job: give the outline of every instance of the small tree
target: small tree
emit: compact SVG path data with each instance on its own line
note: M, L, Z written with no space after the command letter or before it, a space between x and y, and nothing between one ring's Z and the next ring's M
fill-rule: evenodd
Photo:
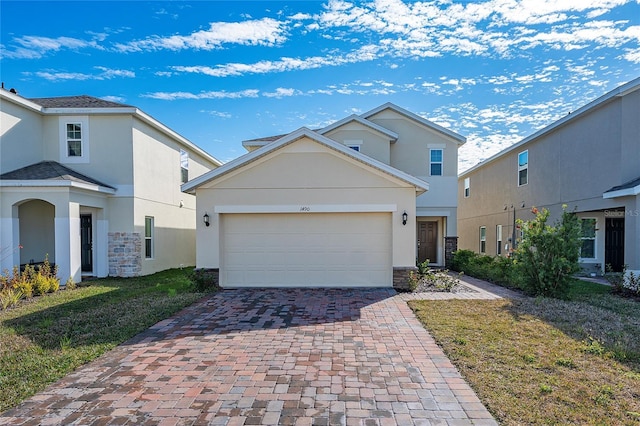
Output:
M564 294L568 289L572 275L579 271L579 253L581 245L579 219L575 214L565 211L567 206L563 205L563 212L561 220L553 226L546 224L550 213L546 208L540 211L534 207L531 212L535 214L534 220L526 222L518 220L519 225L523 231L523 238L514 253L516 265L519 270L524 289L536 295L545 296L559 296Z

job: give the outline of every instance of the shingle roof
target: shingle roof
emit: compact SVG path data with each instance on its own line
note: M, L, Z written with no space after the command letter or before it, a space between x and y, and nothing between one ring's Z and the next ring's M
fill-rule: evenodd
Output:
M73 170L54 161L44 161L27 166L0 175L0 180L52 180L71 181L75 182L102 186L107 188L116 189L111 186Z
M69 96L45 98L29 98L28 100L46 108L112 108L133 107L128 105L105 100L86 95L80 95L78 96Z
M640 177L638 177L638 178L618 186L615 186L604 192L606 193L627 189L635 188L635 187L640 185Z

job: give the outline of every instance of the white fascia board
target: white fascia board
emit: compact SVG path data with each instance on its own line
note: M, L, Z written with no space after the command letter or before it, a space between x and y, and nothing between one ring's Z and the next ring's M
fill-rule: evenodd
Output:
M621 97L640 89L640 77L639 77L611 91L580 108L575 111L568 114L546 127L495 154L487 159L475 165L459 175L459 178L463 177L475 170L497 159L510 152L522 147L522 146L547 134L562 126L568 122L573 121L592 110L599 107L616 98Z
M323 136L305 127L303 127L273 142L226 163L222 166L198 177L182 185L181 190L188 193L193 193L195 189L205 183L215 179L236 169L252 162L284 146L304 137L307 137L330 148L367 165L408 183L415 187L418 194L428 191L429 187L428 183L424 181L356 151L341 144L329 138Z
M367 119L376 114L386 109L391 109L421 124L422 125L444 134L452 138L460 145L466 144L466 137L463 136L446 128L435 123L392 103L389 102L360 115L361 118Z
M628 196L636 196L640 194L640 185L630 188L622 189L620 190L607 192L603 193L603 199L610 199Z
M344 125L354 121L364 126L368 127L377 132L391 139L392 142L394 142L398 139L399 135L392 131L365 119L357 115L353 114L353 115L347 117L334 123L329 125L322 129L318 130L319 134L323 135Z
M0 187L12 188L24 188L28 187L33 188L39 187L52 188L61 188L68 187L87 190L111 195L116 193L116 190L111 188L105 187L98 185L72 181L62 180L57 181L55 180L0 180Z
M308 213L344 213L397 212L397 205L393 204L350 204L328 205L323 204L321 205L220 205L214 207L214 213L236 213L299 213L303 214Z
M242 144L242 146L246 148L251 147L262 147L274 141L243 141Z
M29 100L11 92L0 88L0 99L6 100L20 105L26 108L37 112L42 113L43 107Z

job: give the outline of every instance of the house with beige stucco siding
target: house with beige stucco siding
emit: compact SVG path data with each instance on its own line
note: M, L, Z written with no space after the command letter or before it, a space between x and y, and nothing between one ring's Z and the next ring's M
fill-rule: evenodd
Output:
M59 276L63 282L70 277L77 282L86 277L145 275L169 268L195 264L195 197L181 192L180 185L219 166L220 162L177 133L135 107L87 96L28 99L3 88L0 92L0 257L2 270L25 264L42 262L46 257L58 266Z
M532 220L531 207L546 208L550 211L552 223L560 217L563 204L580 217L582 225L582 245L580 261L585 273L602 274L608 265L619 272L625 264L632 271L640 272L640 77L617 88L459 175L458 182L458 216L459 248L487 254L504 256L518 243L520 232L516 224L517 219Z
M196 196L198 216L208 218L197 223L197 267L217 271L222 287L306 286L317 287L337 286L402 287L417 261L429 260L432 265L445 265L447 249L456 246L456 219L457 149L466 141L463 137L395 105L388 103L363 114L349 116L317 131L303 128L286 135L266 137L242 142L249 153L184 185L182 190Z

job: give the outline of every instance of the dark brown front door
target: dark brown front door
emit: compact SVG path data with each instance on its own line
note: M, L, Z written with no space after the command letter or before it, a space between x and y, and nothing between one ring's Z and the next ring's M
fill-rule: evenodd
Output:
M613 271L620 272L622 271L624 264L624 218L606 218L605 243L605 265L610 265Z
M80 215L81 231L81 272L92 272L93 270L92 257L93 259L92 248L92 217L89 213L89 215Z
M429 222L418 222L417 225L418 263L421 263L428 259L431 264L437 262L437 222L433 221Z

